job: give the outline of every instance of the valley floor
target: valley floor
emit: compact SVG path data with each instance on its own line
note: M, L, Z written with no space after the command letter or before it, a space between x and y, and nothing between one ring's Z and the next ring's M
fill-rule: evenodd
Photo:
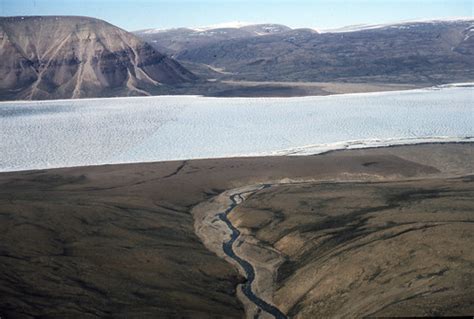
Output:
M354 93L381 92L406 90L422 88L422 85L409 84L371 83L317 82L275 82L263 81L259 82L255 81L239 81L225 80L221 82L222 88L210 91L204 95L219 97L290 97L313 96L319 96Z
M416 315L472 314L472 288L474 256L472 247L473 217L473 143L415 145L333 152L315 156L236 158L81 167L4 173L0 174L0 315L7 318L30 318L34 317L63 318L135 317L148 318L239 318L253 311L237 285L245 281L239 269L224 259L221 238L226 231L217 224L212 228L200 227L202 219L226 206L228 190L267 183L273 186L247 197L228 217L243 235L236 251L254 264L257 276L254 291L290 317L309 318L316 316ZM262 262L270 249L276 255L277 263Z

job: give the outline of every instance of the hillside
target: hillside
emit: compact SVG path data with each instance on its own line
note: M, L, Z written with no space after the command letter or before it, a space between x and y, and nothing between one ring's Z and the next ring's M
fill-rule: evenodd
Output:
M0 317L9 318L243 318L244 308L235 295L244 279L233 266L207 249L196 235L197 208L209 203L215 208L226 189L273 181L310 180L309 184L278 186L256 194L238 207L231 217L243 234L256 237L252 249L273 245L286 257L276 276L274 302L293 318L323 318L379 316L415 316L468 315L473 313L472 286L474 256L471 250L473 229L472 178L433 180L436 176L472 174L472 147L471 143L408 146L337 152L316 156L296 156L199 160L81 167L0 174ZM367 184L350 182L314 183L321 181L368 178ZM226 236L214 221L209 229ZM259 250L255 257L265 259L269 251ZM222 242L215 241L217 249L222 249ZM350 316L345 315L348 308L354 310ZM410 179L402 183L392 179ZM262 265L274 265L267 259ZM238 249L250 247L244 243Z
M220 71L207 75L226 80L308 82L395 83L401 84L434 85L443 83L471 81L474 79L474 20L454 20L415 22L350 29L345 29L329 32L318 32L312 29L288 29L262 36L248 36L223 40L216 36L205 43L190 36L178 42L187 42L186 46L167 45L165 40L173 31L164 31L155 34L151 43L161 46L166 50L172 50L175 58L184 63L197 72L204 73L197 65L208 65L214 70ZM233 32L242 32L243 28L238 28Z
M132 34L101 20L83 17L50 16L46 17L14 17L0 18L0 99L40 99L143 95L148 95L158 92L166 92L168 86L174 86L193 81L196 77L176 61L157 51L152 47Z

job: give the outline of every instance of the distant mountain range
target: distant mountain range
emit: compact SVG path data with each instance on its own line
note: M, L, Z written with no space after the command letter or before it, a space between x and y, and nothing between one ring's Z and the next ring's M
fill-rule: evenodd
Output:
M166 30L154 29L148 29L134 32L135 34L151 44L156 48L170 55L177 54L185 50L189 50L198 48L207 45L215 44L224 41L234 39L241 39L273 34L280 34L291 30L292 29L284 25L272 24L243 25L236 23L230 23L221 25L197 28L179 28Z
M460 81L474 80L474 19L459 19L400 23L388 25L356 26L330 31L321 32L311 29L291 29L285 26L268 24L230 28L219 28L202 30L181 29L153 31L147 30L135 33L156 47L161 49L198 72L203 72L202 65L208 65L214 71L213 76L220 79L256 81L289 81L320 82L332 81L366 83L364 82L418 84L429 85Z
M101 20L83 17L18 17L0 18L0 99L42 99L142 95L165 91L167 86L173 86L193 81L196 77L176 61L159 52L147 43L132 34Z
M29 17L0 17L0 100L73 98L169 94L197 94L213 96L282 96L311 95L418 87L457 82L472 82L474 78L474 19L427 21L368 26L355 26L334 30L294 29L278 24L227 24L207 27L164 30L150 29L130 33L106 22L92 18L63 16L33 16Z

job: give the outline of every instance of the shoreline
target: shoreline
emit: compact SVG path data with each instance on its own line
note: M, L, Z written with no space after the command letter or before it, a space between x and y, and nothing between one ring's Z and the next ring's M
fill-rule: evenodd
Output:
M84 101L116 100L125 99L142 99L165 98L172 98L181 97L186 98L219 99L225 100L234 99L242 99L246 100L253 99L297 99L320 98L329 98L335 96L347 96L392 94L411 92L415 92L436 89L463 87L474 87L474 82L455 82L453 83L448 83L421 87L413 85L413 87L402 88L391 90L376 90L372 91L335 93L308 95L282 96L225 96L211 96L196 94L172 94L141 96L127 96L105 97L90 97L74 99L29 100L0 100L0 106L6 104L19 104L36 103L40 104L45 103L57 103ZM385 88L389 88L392 85L410 86L411 84L382 83L379 85L385 85ZM300 86L304 87L311 83L316 84L321 82L301 82ZM284 87L284 82L274 82L277 84L268 85L268 87L274 87L271 85L280 85ZM344 84L371 85L368 83L354 83L341 83ZM295 83L294 87L299 87L297 82L287 82L290 83ZM333 83L337 85L339 83L335 82ZM242 87L246 87L244 84Z
M457 139L454 138L447 141L417 141L412 143L406 142L399 144L392 144L376 146L366 144L365 146L357 147L342 147L326 150L321 150L320 152L297 154L281 154L275 153L280 151L273 152L274 154L267 153L261 154L244 154L232 156L213 157L201 158L190 158L176 159L161 161L122 162L102 163L87 165L53 167L35 168L15 170L4 170L0 169L0 174L20 172L18 173L33 172L56 169L70 169L96 167L118 166L127 165L135 165L159 163L170 163L186 161L200 161L215 160L238 159L253 159L281 157L301 157L321 155L337 152L341 152L355 150L365 150L391 148L410 146L425 145L461 144L467 144L474 143L474 137L469 136ZM334 144L341 144L351 142L349 141L345 142L339 142ZM324 146L329 144L320 144Z

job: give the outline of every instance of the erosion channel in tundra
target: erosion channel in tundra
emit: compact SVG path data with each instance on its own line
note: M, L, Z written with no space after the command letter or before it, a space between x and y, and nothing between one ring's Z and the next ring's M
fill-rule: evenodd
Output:
M434 145L431 153L425 153L427 146L420 146L352 151L353 159L358 160L362 154L373 153L395 154L411 161L399 166L395 162L382 164L379 160L366 160L361 166L375 171L368 173L355 173L343 168L337 175L311 176L279 179L270 174L259 182L227 190L194 208L195 230L208 249L235 266L247 280L237 289L237 295L244 305L248 318L308 318L332 316L397 315L461 314L468 312L471 289L458 285L465 279L472 279L473 272L468 269L472 254L461 248L468 246L467 230L472 228L472 177L464 177L473 173L472 148L470 144ZM464 149L466 153L446 157L445 151L451 147ZM458 310L440 300L448 295L457 306ZM371 292L380 290L378 302ZM403 153L404 149L418 149L418 152ZM450 234L448 239L443 239L445 233ZM344 154L338 152L324 156Z
M252 194L252 191L245 191L245 192L234 194L229 198L233 202L224 212L219 214L218 216L227 226L231 232L231 239L223 244L223 249L224 253L240 265L244 271L246 276L247 282L242 285L242 292L250 301L256 305L258 314L262 310L278 319L284 319L286 317L279 309L256 296L252 289L252 285L255 278L255 269L249 262L236 255L233 248L234 243L240 237L240 232L232 223L227 216L238 204L244 200L243 196ZM270 185L264 185L258 189L262 189L272 186Z

